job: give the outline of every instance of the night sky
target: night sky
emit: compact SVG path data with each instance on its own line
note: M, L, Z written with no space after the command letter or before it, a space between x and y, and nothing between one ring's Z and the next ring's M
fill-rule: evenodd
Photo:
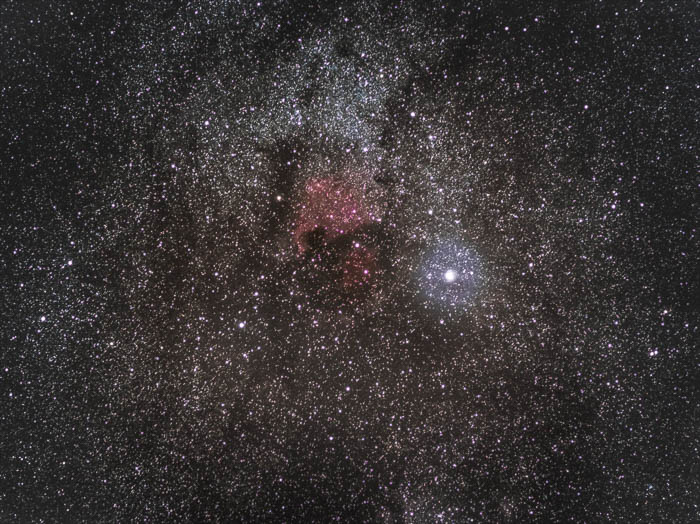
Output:
M511 522L700 522L700 184L698 154L700 9L695 1L349 2L301 1L77 2L5 0L0 9L0 522Z

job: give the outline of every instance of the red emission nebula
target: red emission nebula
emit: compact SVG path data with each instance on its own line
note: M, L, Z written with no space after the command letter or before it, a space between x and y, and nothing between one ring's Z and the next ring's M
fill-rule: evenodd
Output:
M364 245L360 237L362 228L381 220L372 211L367 202L363 189L344 180L333 177L323 177L309 180L303 188L292 234L299 255L310 256L316 267L338 275L338 282L346 292L370 287L378 269L376 249ZM310 240L315 234L316 240Z

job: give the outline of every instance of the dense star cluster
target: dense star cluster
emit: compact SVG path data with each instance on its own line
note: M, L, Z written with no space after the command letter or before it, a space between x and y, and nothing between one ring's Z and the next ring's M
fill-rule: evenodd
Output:
M694 522L700 520L700 320L698 129L698 6L693 0L548 2L430 1L352 2L245 0L34 2L7 0L0 5L0 310L0 522Z

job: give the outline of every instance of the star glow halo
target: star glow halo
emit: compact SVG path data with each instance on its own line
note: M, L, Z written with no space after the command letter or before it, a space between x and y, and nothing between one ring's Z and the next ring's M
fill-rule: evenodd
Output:
M471 304L483 284L483 264L481 258L474 249L457 240L449 239L442 239L426 249L416 275L419 290L422 297L432 303L449 307L466 306Z

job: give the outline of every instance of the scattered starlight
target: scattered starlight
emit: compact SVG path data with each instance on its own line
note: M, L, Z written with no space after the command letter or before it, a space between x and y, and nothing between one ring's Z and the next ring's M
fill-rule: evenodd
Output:
M286 2L207 0L160 5L139 2L0 2L1 217L2 364L0 374L0 522L699 522L698 270L697 87L698 12L692 2L468 2Z

